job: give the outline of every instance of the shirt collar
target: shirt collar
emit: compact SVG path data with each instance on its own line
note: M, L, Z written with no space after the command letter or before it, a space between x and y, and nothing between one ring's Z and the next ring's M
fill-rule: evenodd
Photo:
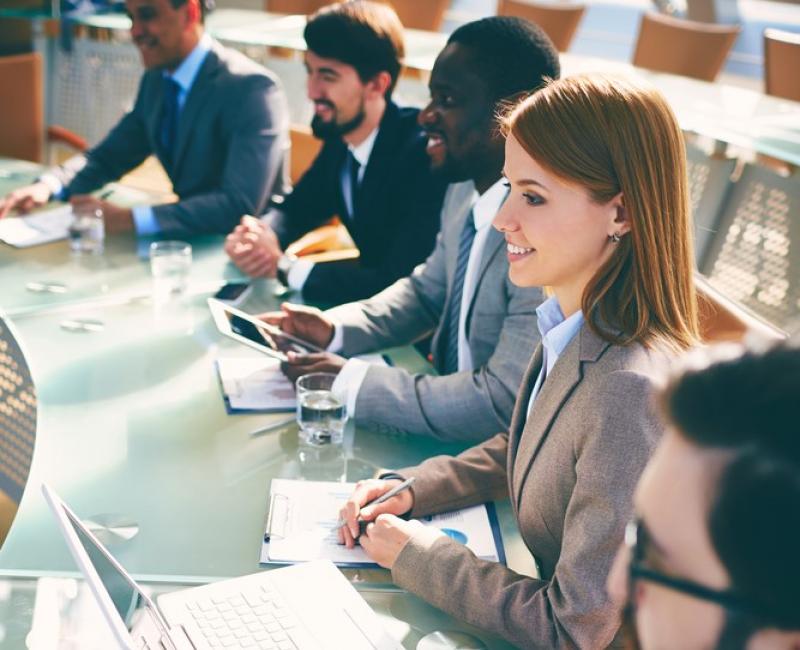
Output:
M489 226L497 213L505 198L507 193L507 189L504 184L504 180L502 177L493 185L477 198L472 208L474 220L475 230L479 231Z
M208 34L204 33L199 42L191 52L171 74L166 72L163 74L172 78L181 88L185 94L189 92L202 65L208 53L212 47L212 39Z
M556 297L554 296L544 301L536 310L537 316L537 323L542 339L542 344L547 349L549 356L558 358L580 329L584 321L582 311L578 311L565 319Z
M365 168L369 160L379 129L377 126L367 137L363 142L356 146L348 145L349 150L357 161L362 169Z

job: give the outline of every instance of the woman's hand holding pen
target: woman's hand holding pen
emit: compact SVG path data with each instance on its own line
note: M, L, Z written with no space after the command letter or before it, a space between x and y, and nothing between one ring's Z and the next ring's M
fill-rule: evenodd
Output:
M340 511L341 526L338 531L339 541L352 549L356 538L369 557L384 568L391 569L397 557L416 531L425 528L419 521L406 521L396 516L407 513L413 508L414 502L413 490L409 489L414 480L401 481L396 479L370 479L358 483L353 494ZM382 502L376 502L393 490L400 488L399 492ZM360 528L364 522L368 522L365 529Z

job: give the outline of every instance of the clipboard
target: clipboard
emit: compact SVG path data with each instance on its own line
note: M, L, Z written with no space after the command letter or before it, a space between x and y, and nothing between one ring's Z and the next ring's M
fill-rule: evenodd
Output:
M267 357L253 357L249 358L215 358L214 365L226 412L231 415L262 413L290 413L296 409L296 400L291 382L284 379L276 362ZM264 387L263 399L256 400L253 396L261 387L262 383ZM268 390L271 385L277 392L270 395ZM274 374L274 382L269 378Z
M289 564L317 559L328 559L341 568L379 568L360 547L349 549L335 542L335 527L339 506L353 491L356 484L272 479L265 530L260 553L260 565ZM496 510L492 502L420 519L423 524L438 527L453 539L469 547L477 557L506 565L506 556Z

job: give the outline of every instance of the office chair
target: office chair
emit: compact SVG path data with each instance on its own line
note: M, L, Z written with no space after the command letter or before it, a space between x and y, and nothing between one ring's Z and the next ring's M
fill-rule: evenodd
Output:
M642 17L632 62L636 66L656 71L685 76L707 81L714 81L721 70L728 54L742 28L735 25L718 25L679 19L659 14L645 13Z
M767 94L800 102L800 33L794 33L773 29L765 29L763 37L764 53L764 70L765 90Z
M559 52L566 52L569 48L581 20L586 10L586 5L582 4L562 3L552 3L546 4L530 2L526 0L499 0L497 14L501 16L514 16L523 18L534 22L548 35Z
M0 546L4 542L12 524L28 480L34 448L37 420L37 400L30 372L21 349L7 321L0 316Z

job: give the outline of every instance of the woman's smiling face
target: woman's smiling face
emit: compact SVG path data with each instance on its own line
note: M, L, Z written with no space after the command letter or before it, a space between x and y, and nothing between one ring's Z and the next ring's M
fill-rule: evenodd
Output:
M611 254L616 246L609 238L612 234L623 235L629 228L624 216L621 194L604 204L594 202L585 188L568 184L543 168L528 154L513 135L509 134L505 147L505 173L511 193L492 223L506 237L511 281L518 286L553 286L565 315L579 307L584 287Z

